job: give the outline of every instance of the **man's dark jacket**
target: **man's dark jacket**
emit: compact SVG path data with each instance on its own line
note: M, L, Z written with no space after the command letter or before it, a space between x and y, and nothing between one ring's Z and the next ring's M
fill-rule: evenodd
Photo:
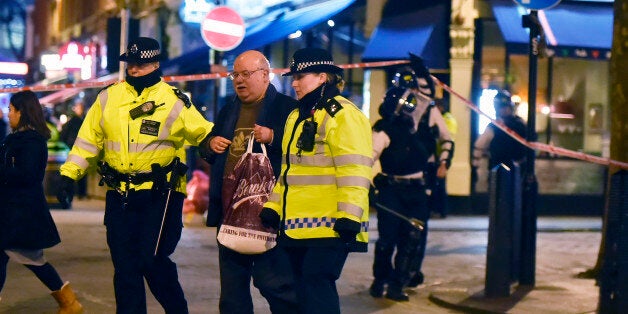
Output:
M287 118L290 112L297 107L297 101L290 97L279 93L271 83L266 91L261 110L256 120L256 124L267 127L273 130L273 138L272 143L266 145L268 156L272 165L275 178L279 176L281 165L281 158L282 152L281 147L285 124ZM222 189L224 169L228 153L228 149L224 153L217 154L212 151L202 153L205 159L211 164L210 183L210 194L209 205L206 224L211 227L217 226L221 223L222 217ZM231 97L232 101L224 106L220 111L209 137L220 136L233 141L234 132L241 106L241 101L236 97ZM255 152L261 152L261 146L256 142L252 150Z

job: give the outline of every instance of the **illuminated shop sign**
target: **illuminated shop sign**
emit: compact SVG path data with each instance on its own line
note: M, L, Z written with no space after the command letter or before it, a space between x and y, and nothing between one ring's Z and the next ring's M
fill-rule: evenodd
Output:
M49 74L55 76L53 73L65 72L80 73L80 79L88 79L93 76L93 72L92 68L93 64L95 50L96 48L92 45L85 45L71 40L60 48L57 54L41 54L40 63L44 68L48 77Z
M0 74L22 75L26 75L28 72L28 66L26 63L14 62L0 62Z
M244 20L255 18L261 16L266 13L269 8L271 8L283 5L302 5L302 4L313 0L227 0L222 2L224 6L228 6L238 12ZM179 14L182 20L186 23L196 23L200 24L208 12L212 10L216 5L214 0L183 0L179 9Z
M22 87L25 85L25 81L21 79L5 78L0 78L0 88L9 88Z
M89 56L89 63L91 66L91 59L89 51L89 46L84 45L78 42L70 41L59 49L60 60L63 68L70 70L74 69L77 70L81 69Z

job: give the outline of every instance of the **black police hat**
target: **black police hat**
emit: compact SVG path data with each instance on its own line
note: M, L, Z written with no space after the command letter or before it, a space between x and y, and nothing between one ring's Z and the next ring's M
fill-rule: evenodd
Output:
M316 48L304 48L296 51L293 55L290 65L290 71L282 75L284 76L288 76L300 73L327 73L340 74L343 72L342 68L335 66L332 57L327 50Z
M146 37L139 37L130 41L127 46L127 50L120 56L119 60L129 63L142 64L150 63L159 61L161 57L160 49L160 45L155 39Z

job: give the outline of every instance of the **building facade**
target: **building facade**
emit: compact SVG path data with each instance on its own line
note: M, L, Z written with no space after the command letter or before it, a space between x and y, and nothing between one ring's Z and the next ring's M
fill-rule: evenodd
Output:
M526 31L521 26L521 16L526 14L510 0L309 0L242 1L178 0L7 0L25 11L21 62L29 61L42 78L46 71L35 60L42 60L42 55L56 52L70 43L77 43L91 52L92 78L116 71L116 65L109 61L120 54L120 29L128 28L130 36L152 36L161 42L168 57L163 66L168 75L208 73L216 63L229 69L234 56L243 49L260 49L268 56L274 68L286 68L294 50L307 46L319 46L331 50L338 65L363 61L397 60L407 55L408 49L413 49L426 59L435 76L465 98L461 99L441 90L437 93L447 99L460 130L456 137L456 151L449 174L448 190L457 208L481 212L484 205L475 205L474 196L486 192L486 183L471 184L470 158L473 140L481 133L483 122L479 115L467 107L467 99L485 110L482 95L498 89L507 89L518 96L518 107L526 119L528 100L528 66L527 45L516 35ZM612 1L563 1L560 5L545 12L548 27L544 38L548 43L545 55L539 59L536 98L536 127L538 141L595 155L608 156L609 104L609 72L610 44L600 35L586 44L567 42L586 36L584 31L566 38L561 33L566 23L570 25L581 23L591 28L612 21ZM590 204L599 203L603 193L605 167L538 152L537 173L541 196L557 197L577 194L591 200ZM220 4L235 7L245 18L248 32L240 47L231 52L215 52L207 47L200 34L200 21L208 10ZM390 83L390 69L372 68L355 68L347 71L347 95L376 121L379 103ZM217 80L183 84L192 94L195 102L205 104L209 120L220 107L220 97L229 93L228 82ZM381 33L404 29L413 40L392 38L394 45L379 47ZM284 93L291 94L290 82L278 77L273 81ZM555 20L552 14L565 13L571 20ZM0 33L0 50L8 37ZM0 32L9 28L0 26Z

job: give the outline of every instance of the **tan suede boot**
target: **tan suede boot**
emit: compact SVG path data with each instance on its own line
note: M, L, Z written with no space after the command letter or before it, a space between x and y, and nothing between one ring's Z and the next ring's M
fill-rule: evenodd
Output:
M58 314L66 314L83 313L83 307L76 298L75 294L71 288L69 282L66 282L61 289L52 292L51 294L55 299L59 305L59 309Z

